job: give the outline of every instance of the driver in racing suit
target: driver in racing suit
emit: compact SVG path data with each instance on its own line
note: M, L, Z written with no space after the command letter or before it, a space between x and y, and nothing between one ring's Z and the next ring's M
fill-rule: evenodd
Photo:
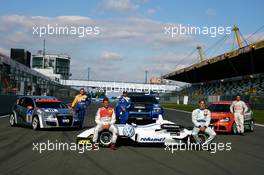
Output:
M199 103L200 108L196 109L192 112L192 121L194 125L194 127L192 133L193 136L197 143L199 143L201 142L198 136L198 135L200 131L203 132L207 133L209 136L209 138L203 143L206 144L210 144L212 140L213 140L216 135L215 131L209 127L208 127L210 123L211 117L211 112L207 109L205 107L205 102L204 100L200 100Z
M120 124L126 124L127 120L128 120L129 112L130 111L128 111L131 106L131 101L129 97L126 95L128 95L127 92L124 91L122 96L119 98L117 108L116 108L118 116L119 116Z
M238 133L243 136L244 134L244 116L246 111L248 111L248 108L244 101L241 100L240 96L237 96L235 101L233 101L230 107L230 111L233 115L234 113L234 118L237 128Z
M106 97L103 101L103 107L99 108L96 115L95 120L97 126L95 127L93 139L93 143L95 143L99 140L98 139L99 132L105 129L110 131L111 132L112 132L111 146L110 148L114 150L116 149L116 148L115 144L117 139L118 131L115 125L116 119L115 113L113 108L109 107L109 101Z
M76 96L73 102L72 103L72 109L74 109L74 110L77 115L79 119L79 129L82 129L83 127L85 114L86 110L90 103L90 100L89 100L87 95L85 93L84 88L81 88L80 90L80 94Z

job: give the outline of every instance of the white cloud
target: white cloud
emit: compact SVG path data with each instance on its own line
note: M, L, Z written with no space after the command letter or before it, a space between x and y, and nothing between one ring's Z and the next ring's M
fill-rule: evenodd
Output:
M24 48L30 51L34 54L37 50L42 49L43 38L31 35L33 31L32 26L40 26L50 24L61 26L67 25L80 26L90 25L99 26L101 30L100 35L83 38L63 36L52 36L46 37L47 52L60 53L68 53L72 57L71 64L71 71L73 74L73 78L87 77L87 67L91 67L92 71L92 77L95 79L111 79L114 75L115 80L134 81L140 80L144 81L144 65L148 66L153 73L158 74L162 72L166 72L174 68L179 56L167 53L161 53L165 51L159 51L160 57L156 56L152 58L153 65L143 59L141 53L149 53L158 48L167 48L172 45L177 47L177 44L182 47L191 45L194 41L195 37L185 36L180 36L176 38L169 38L164 34L163 27L168 24L156 20L152 20L148 18L129 17L110 19L106 21L99 19L92 19L88 17L78 16L59 16L55 17L37 16L26 16L13 15L9 16L0 16L1 29L0 38L2 48ZM109 60L104 65L101 60ZM130 67L123 66L131 63ZM129 69L126 75L123 74ZM134 53L125 55L124 53ZM167 63L161 63L162 60ZM93 48L97 45L96 50ZM122 48L127 51L123 52ZM139 56L141 58L134 58ZM112 48L115 52L111 51ZM160 70L157 69L161 66Z
M106 9L114 11L130 11L135 9L138 8L138 5L133 4L130 0L104 0L103 3L103 7Z
M9 16L0 16L0 23L2 24L0 30L6 32L7 35L1 35L5 38L9 38L10 41L15 41L19 42L23 34L23 38L30 40L33 36L33 27L40 26L47 26L48 24L58 26L98 26L100 29L100 35L92 35L84 38L80 38L76 37L71 38L67 36L45 36L50 40L55 43L63 43L78 42L82 44L87 40L102 41L106 41L131 40L131 39L140 41L139 44L144 44L161 45L173 43L182 43L183 40L188 42L194 39L190 36L180 36L176 38L172 38L164 35L163 31L166 24L158 21L148 19L148 18L131 17L122 19L105 21L103 20L94 20L90 18L86 17L78 16L59 16L55 17L35 16L24 16L13 15ZM21 33L19 37L13 35L13 33L17 33L17 31Z
M172 71L181 69L185 67L189 66L197 61L196 58L196 54L189 55L188 53L180 52L167 52L159 55L155 55L151 57L145 58L145 65L142 66L142 70L147 70L151 73L157 76L161 75L159 74L164 74Z
M113 52L103 52L100 57L101 59L111 61L118 61L123 60L123 56L117 53Z
M0 53L8 56L10 55L10 50L9 49L1 48L0 49Z

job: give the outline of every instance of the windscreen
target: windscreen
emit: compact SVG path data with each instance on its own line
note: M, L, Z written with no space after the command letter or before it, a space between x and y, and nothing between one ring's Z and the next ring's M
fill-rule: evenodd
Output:
M212 104L207 108L212 112L230 112L230 105L228 104Z
M39 108L58 108L56 109L61 108L67 108L67 106L61 102L36 102L36 106Z
M157 104L158 102L155 97L151 96L131 96L130 99L131 97L131 102L138 103L153 104Z

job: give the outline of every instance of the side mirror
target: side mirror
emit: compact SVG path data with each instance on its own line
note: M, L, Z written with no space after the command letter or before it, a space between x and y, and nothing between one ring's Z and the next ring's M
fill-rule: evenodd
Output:
M33 109L33 107L31 106L27 106L28 111L29 110Z

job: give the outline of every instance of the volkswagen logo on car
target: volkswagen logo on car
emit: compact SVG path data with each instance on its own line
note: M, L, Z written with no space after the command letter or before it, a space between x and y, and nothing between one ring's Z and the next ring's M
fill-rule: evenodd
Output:
M135 130L133 126L127 125L129 126L125 126L123 130L123 132L124 136L129 137L133 137L135 133Z

